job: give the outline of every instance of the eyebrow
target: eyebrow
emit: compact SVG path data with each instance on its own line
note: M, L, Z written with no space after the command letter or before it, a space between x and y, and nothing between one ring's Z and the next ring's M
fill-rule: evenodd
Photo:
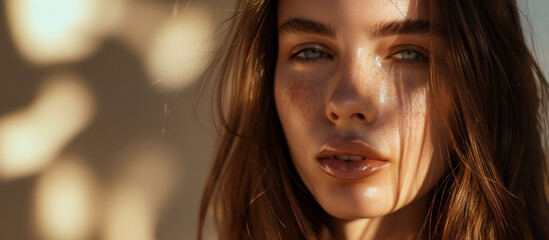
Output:
M425 35L430 34L430 22L423 20L399 20L401 21L384 22L376 24L372 26L365 26L364 29L371 37L376 38L391 36L396 35L414 34L418 34Z
M374 38L389 37L387 36L410 34L419 34L426 35L430 33L430 22L423 20L398 20L400 21L381 22L376 24L364 26L364 31L369 34L370 37ZM311 20L302 18L292 18L281 24L278 30L279 34L290 33L311 33L332 38L336 38L336 31L335 27L329 24Z
M306 19L300 18L291 18L285 22L280 26L278 30L279 34L288 33L311 33L332 38L336 38L336 32L335 28L331 25L324 23Z

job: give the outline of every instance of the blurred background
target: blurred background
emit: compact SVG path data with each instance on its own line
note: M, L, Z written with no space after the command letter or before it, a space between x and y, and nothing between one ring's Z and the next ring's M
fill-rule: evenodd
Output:
M195 239L197 218L202 188L206 179L216 134L212 126L207 103L194 114L196 81L223 31L220 24L234 13L234 0L2 0L0 4L0 239L131 239L135 240L170 239ZM525 30L545 73L549 72L549 0L521 0L520 7L532 22L524 22Z

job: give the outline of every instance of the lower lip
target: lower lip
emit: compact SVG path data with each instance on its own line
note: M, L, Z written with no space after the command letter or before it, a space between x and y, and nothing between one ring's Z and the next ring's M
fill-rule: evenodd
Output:
M372 175L380 171L387 165L387 161L368 159L361 160L355 161L347 161L336 159L332 157L330 158L319 159L321 167L326 173L335 178L343 180L358 180Z

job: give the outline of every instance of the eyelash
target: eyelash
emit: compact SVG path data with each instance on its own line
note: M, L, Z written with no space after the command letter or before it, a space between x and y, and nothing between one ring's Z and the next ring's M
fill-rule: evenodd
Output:
M387 59L391 58L403 63L410 64L422 63L429 62L429 57L417 50L412 47L405 47L400 49L395 53L389 56ZM400 58L395 58L396 55L401 54L407 54L406 53L411 54L409 53L416 54L417 54L417 59L405 59L404 57Z
M293 54L292 54L290 58L295 59L301 61L314 61L319 60L326 57L330 59L333 59L333 56L329 54L325 51L321 50L321 48L315 47L309 47L300 50ZM307 58L305 55L307 51L313 51L318 52L322 55L321 56L312 58ZM299 56L303 54L304 56Z
M424 63L429 61L429 57L419 51L409 47L407 48L401 48L395 53L386 58L389 59L394 59L397 61L408 64ZM296 52L296 53L292 54L290 58L296 60L308 62L315 61L325 58L333 59L333 56L327 53L320 48L314 47L308 47L310 48L305 48ZM402 58L395 58L396 55L401 54L407 54L405 53L412 54L418 54L417 59L405 59L403 55ZM320 53L321 55L317 57L309 57L305 56L307 51L314 51L314 53ZM303 54L304 56L299 56Z

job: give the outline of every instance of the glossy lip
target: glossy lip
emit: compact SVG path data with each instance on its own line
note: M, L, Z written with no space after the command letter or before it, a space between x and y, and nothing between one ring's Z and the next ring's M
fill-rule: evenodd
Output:
M385 157L372 147L361 141L352 141L336 139L324 145L316 156L322 170L334 178L342 180L358 180L372 175L382 170L389 162L386 157ZM340 160L335 158L336 155L347 155L360 156L364 158L363 160L349 161Z

